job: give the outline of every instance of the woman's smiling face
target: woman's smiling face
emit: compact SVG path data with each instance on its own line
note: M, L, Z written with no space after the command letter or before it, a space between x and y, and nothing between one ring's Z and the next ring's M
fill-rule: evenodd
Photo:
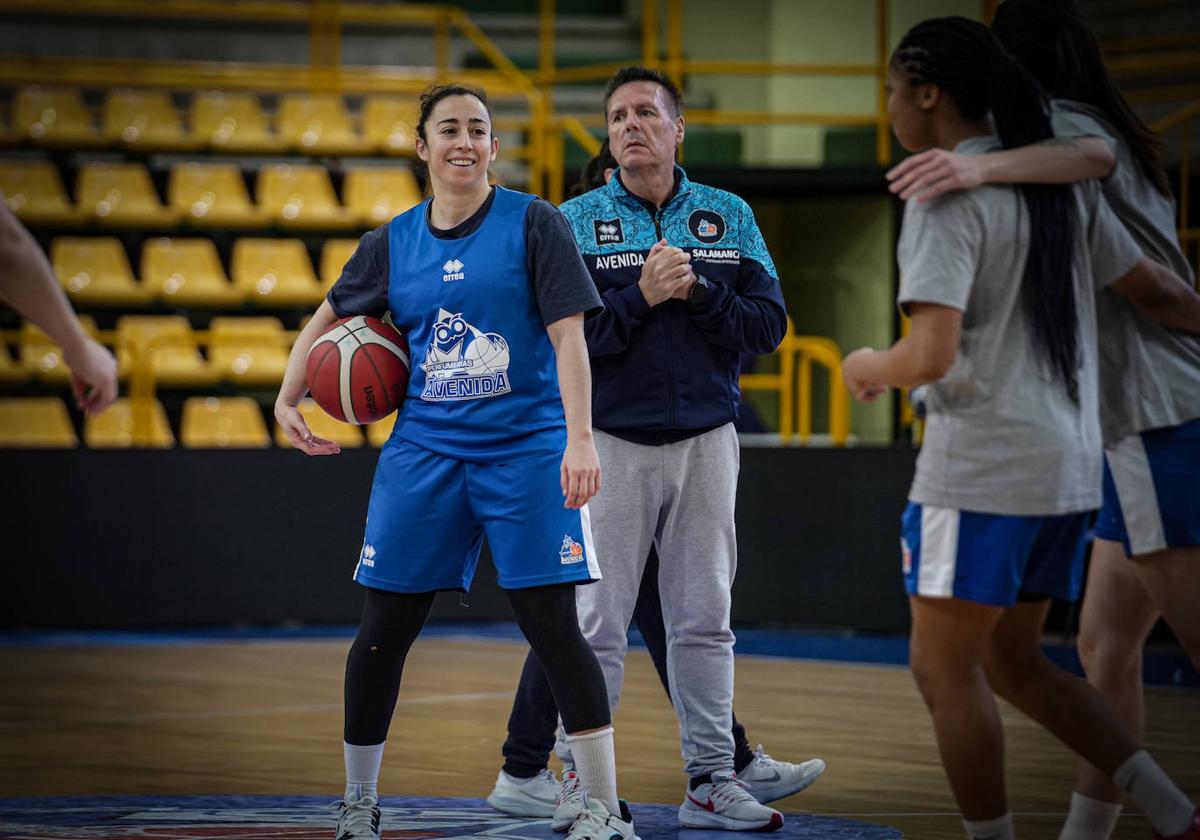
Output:
M417 154L427 164L436 192L439 185L455 189L487 182L487 169L498 153L498 139L493 136L491 122L487 109L479 99L470 95L454 95L437 102L423 126L425 138L417 140Z

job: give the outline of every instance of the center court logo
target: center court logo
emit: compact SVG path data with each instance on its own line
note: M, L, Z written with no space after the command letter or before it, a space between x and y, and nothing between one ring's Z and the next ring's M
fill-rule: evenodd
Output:
M420 366L427 376L421 398L429 402L456 401L487 398L509 393L511 389L507 372L510 360L508 343L498 333L484 333L466 321L461 314L439 309L425 360Z
M565 565L582 562L584 558L583 547L569 535L565 535L559 552L561 563Z
M459 259L452 259L443 264L443 282L449 282L466 279L463 271L464 265Z

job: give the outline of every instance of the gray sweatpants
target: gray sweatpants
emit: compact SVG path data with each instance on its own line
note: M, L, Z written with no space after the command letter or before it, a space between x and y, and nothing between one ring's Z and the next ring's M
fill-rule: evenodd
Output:
M604 670L611 708L615 711L622 688L627 635L650 545L655 544L659 557L659 583L667 640L667 667L680 733L685 770L690 777L733 769L732 708L734 673L733 634L730 628L731 588L736 567L735 502L740 456L738 437L731 423L696 437L660 446L634 444L599 431L594 434L602 470L602 491L588 503L603 580L576 589L580 624Z

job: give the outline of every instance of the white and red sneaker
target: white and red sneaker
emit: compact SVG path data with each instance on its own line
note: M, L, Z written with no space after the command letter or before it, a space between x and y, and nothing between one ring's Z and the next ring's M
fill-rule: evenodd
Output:
M713 773L710 782L702 784L694 790L688 790L678 812L679 820L683 827L732 830L737 831L773 831L783 827L784 816L778 811L760 803L733 774Z
M564 773L559 789L557 802L551 817L551 827L554 832L565 832L569 830L577 819L586 809L584 793L580 780L576 771L567 769Z

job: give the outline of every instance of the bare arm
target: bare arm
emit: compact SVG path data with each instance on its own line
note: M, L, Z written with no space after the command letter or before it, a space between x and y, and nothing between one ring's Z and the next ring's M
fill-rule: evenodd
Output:
M318 337L339 318L325 299L297 338L291 350L280 390L275 403L274 415L293 446L310 455L324 455L339 454L340 448L336 443L313 436L302 416L296 408L307 392L306 367L308 353Z
M873 401L890 387L909 388L941 379L951 367L957 355L963 315L959 310L938 304L914 303L910 305L911 327L908 334L884 351L862 348L848 355L842 364L843 377L853 396L863 401Z
M1144 258L1127 273L1110 286L1113 291L1125 298L1140 312L1170 328L1200 335L1200 295L1181 278L1169 269L1154 261Z
M556 355L557 374L567 428L567 444L561 467L561 478L566 508L580 508L599 491L601 483L600 466L594 443L591 421L591 378L587 347L583 330L583 314L579 313L551 323L546 328Z
M114 401L117 394L117 365L111 353L85 333L39 245L11 212L0 195L0 287L0 298L27 319L42 328L64 350L64 360L71 370L73 392L80 408L90 415L98 414Z
M905 200L917 195L919 202L926 202L948 191L970 189L989 183L1033 183L1060 184L1107 177L1115 166L1116 158L1107 141L1097 137L1057 138L1024 147L978 155L962 154L940 149L931 149L906 159L887 173L890 191Z

